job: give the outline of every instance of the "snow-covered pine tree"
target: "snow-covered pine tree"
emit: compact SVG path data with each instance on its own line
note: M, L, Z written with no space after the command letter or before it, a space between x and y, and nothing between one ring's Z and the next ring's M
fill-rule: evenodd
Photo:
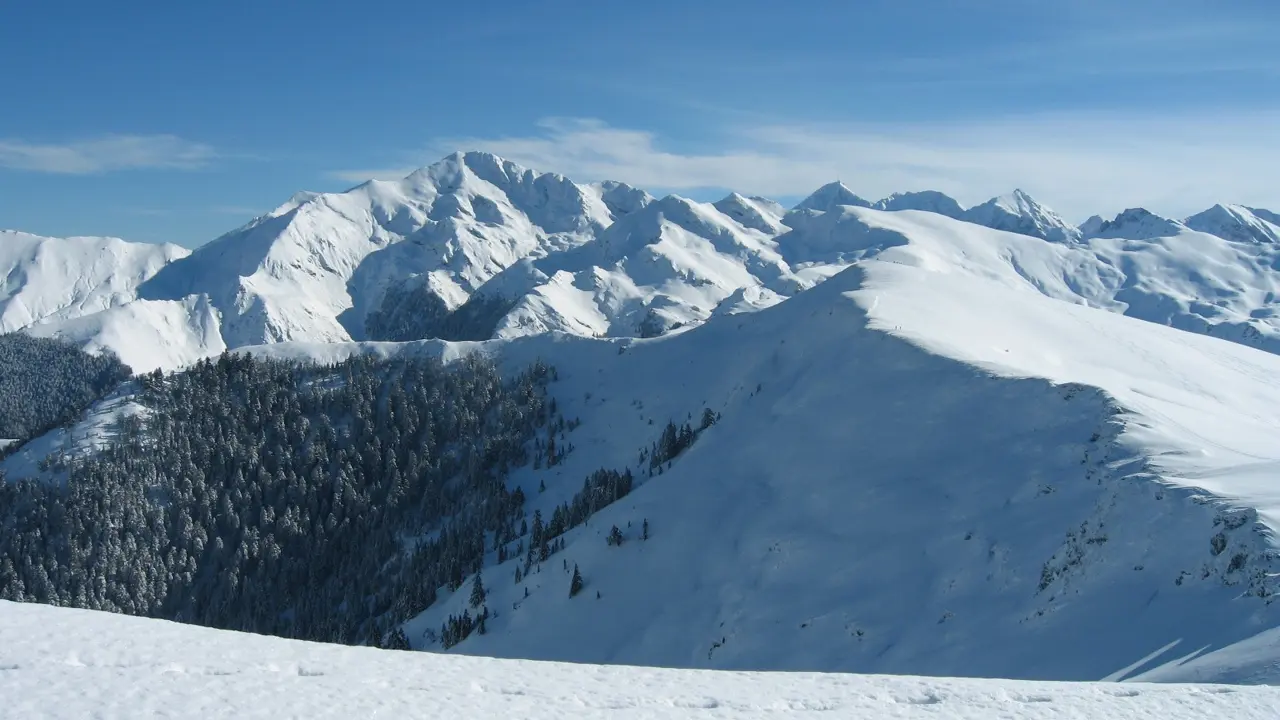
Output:
M577 565L575 564L570 586L569 595L571 598L577 595L583 588L583 579Z

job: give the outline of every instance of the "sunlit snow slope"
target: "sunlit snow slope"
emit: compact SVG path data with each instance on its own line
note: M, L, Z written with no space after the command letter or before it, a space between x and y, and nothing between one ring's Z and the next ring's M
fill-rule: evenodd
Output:
M87 237L51 238L6 230L0 232L0 332L9 332L43 324L52 324L125 304L135 299L137 287L171 261L185 256L189 251L176 245L133 243L114 238Z
M634 718L638 719L723 718L730 720L806 718L816 715L867 719L1007 720L1049 719L1271 720L1280 701L1280 690L1265 687L1237 688L1209 685L1086 684L847 675L736 673L579 665L439 656L307 643L78 610L0 602L0 716L18 718L285 718L446 717L472 719Z
M638 457L669 419L696 424L705 407L723 416L666 469L568 535L568 548L517 585L514 562L496 565L496 552L483 572L495 618L452 652L561 660L711 668L814 670L1069 679L1127 677L1162 666L1161 680L1193 672L1168 663L1218 651L1218 659L1195 670L1197 680L1280 681L1280 647L1265 632L1280 625L1273 532L1280 526L1280 356L1107 311L1111 276L1093 276L1089 249L986 229L933 214L846 208L824 220L859 264L816 287L763 311L716 317L699 327L651 340L607 342L550 334L503 343L364 346L374 352L494 352L514 366L540 356L560 369L553 390L566 416L581 418L567 462L550 470L522 470L515 478L544 515L581 486L584 475L600 467L645 471ZM464 611L468 584L405 626L415 648L440 649L432 638L446 616ZM333 357L362 347L283 344L255 352ZM587 580L584 594L570 600L568 569L578 564ZM604 543L614 523L628 538L620 548ZM643 520L651 522L651 539L639 540Z
M650 198L640 191L621 184L577 185L562 176L534 172L486 153L456 153L397 182L371 181L342 193L301 194L278 209L197 249L190 257L170 265L142 289L143 298L174 301L195 294L207 296L222 315L222 336L228 347L292 340L328 342L355 339L417 339L433 330L432 323L463 304L475 289L517 260L579 245L616 218L643 206Z

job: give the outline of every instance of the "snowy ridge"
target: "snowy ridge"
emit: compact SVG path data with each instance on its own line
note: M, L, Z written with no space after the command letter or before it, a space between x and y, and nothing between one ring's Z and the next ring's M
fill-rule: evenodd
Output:
M701 672L631 667L606 667L439 656L315 644L93 612L0 602L0 635L6 639L0 685L8 713L15 717L71 718L96 717L171 717L174 712L205 718L354 717L563 718L727 718L732 720L804 718L819 713L868 719L946 718L950 720L1159 717L1165 720L1270 720L1280 699L1280 689L1258 687L1085 684L840 675Z
M717 205L697 203L670 195L622 219L600 233L595 243L573 251L552 255L512 272L532 283L518 293L513 308L496 327L493 337L511 337L555 330L585 335L650 336L706 319L720 302L741 288L767 283L787 292L803 287L774 247L771 234L781 227L769 206L733 196ZM497 294L511 296L511 279L494 280L505 285ZM741 216L746 226L722 211L722 207Z
M164 301L138 300L54 324L37 325L26 329L29 334L39 337L55 337L76 343L92 354L108 350L113 352L136 373L149 372L158 368L169 369L185 367L203 358L217 355L227 348L219 332L219 315L205 296L192 295L180 300Z
M1280 649L1265 631L1280 624L1274 532L1280 525L1280 495L1271 481L1279 464L1280 357L1092 307L1116 285L1088 249L992 231L932 214L846 208L837 214L849 251L865 250L858 264L810 290L756 313L717 316L698 328L649 340L594 340L555 333L496 342L264 347L253 351L277 355L424 352L450 357L481 350L516 368L537 357L556 365L561 379L551 388L566 415L583 421L568 437L577 448L555 469L520 470L514 478L545 517L596 468L630 468L643 479L634 492L567 534L567 548L515 584L513 561L482 570L496 619L449 652L573 661L732 669L811 670L1093 680L1109 676L1273 683ZM685 453L652 478L636 457L668 419L695 422L705 407L722 415ZM466 610L468 583L405 626L417 649L440 650L432 638L446 617ZM587 581L584 596L569 599L567 569L578 565ZM612 548L603 541L612 524L623 529L625 544ZM642 521L650 523L650 539L639 539Z
M1280 243L1280 219L1268 212L1238 205L1225 205L1219 204L1203 212L1186 219L1185 224L1188 228L1237 242L1256 243Z
M933 212L958 219L963 216L964 210L956 200L942 193L935 191L922 191L918 192L895 193L871 205L874 209L891 211L906 210L917 210Z
M0 232L0 332L10 332L45 323L56 323L122 305L135 299L137 288L171 261L186 256L190 251L173 244L130 243L116 238L89 237L52 238L5 230Z
M1089 236L1114 239L1119 238L1137 240L1149 240L1158 238L1175 236L1187 230L1186 226L1179 222L1158 216L1143 208L1131 208L1123 211L1110 221L1105 221L1093 228Z
M1055 242L1071 242L1080 238L1080 231L1051 210L1020 189L1016 189L1010 194L997 197L965 211L960 219L987 227L1036 237Z
M744 227L760 231L772 235L783 231L784 227L781 221L786 212L780 205L768 199L758 197L748 198L733 192L725 198L713 204L716 209Z
M5 327L71 338L94 350L111 348L138 370L174 369L225 349L285 341L320 343L356 340L481 339L555 332L614 337L651 336L703 322L744 288L764 288L770 299L791 297L838 272L879 246L851 244L842 225L848 206L947 216L985 227L1074 244L1087 237L1096 257L1077 262L1084 277L1106 276L1123 285L1096 297L1081 291L1082 302L1197 332L1277 351L1277 217L1264 210L1222 205L1180 223L1133 209L1108 222L1094 217L1079 230L1020 190L965 211L951 198L933 191L898 193L871 204L837 181L822 187L790 211L767 199L732 194L710 205L672 196L658 201L641 190L616 182L576 184L559 175L528 170L487 153L458 153L395 182L369 182L342 193L297 193L284 204L195 251L94 239L48 240L10 232L0 237L0 317ZM1206 274L1192 261L1202 248L1213 260Z
M222 338L229 347L291 340L327 342L393 335L415 314L429 310L441 315L463 304L471 292L517 260L580 244L613 220L613 213L644 204L644 194L622 185L578 186L559 175L536 173L486 153L458 153L395 182L371 181L345 192L293 198L282 213L265 216L200 248L183 261L171 264L142 290L145 298L174 301L193 294L205 294L222 315ZM384 306L390 289L422 298L414 307ZM379 327L369 328L370 314L382 311Z

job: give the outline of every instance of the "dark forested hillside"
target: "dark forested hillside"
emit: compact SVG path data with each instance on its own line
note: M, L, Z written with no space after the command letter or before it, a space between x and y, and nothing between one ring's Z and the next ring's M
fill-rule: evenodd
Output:
M54 339L36 338L20 333L0 334L0 438L25 440L73 420L90 404L130 376L130 369L111 354L91 355L72 344Z
M334 366L317 366L226 355L178 374L141 376L140 401L150 412L124 421L111 448L86 461L72 463L66 487L24 479L0 487L0 597L156 616L221 627L340 642L383 642L392 626L434 603L438 586L454 589L481 567L486 551L517 541L525 496L504 483L509 469L543 455L535 431L555 421L544 387L554 372L540 363L507 380L487 360L467 359L446 367L434 360L375 360L357 357Z

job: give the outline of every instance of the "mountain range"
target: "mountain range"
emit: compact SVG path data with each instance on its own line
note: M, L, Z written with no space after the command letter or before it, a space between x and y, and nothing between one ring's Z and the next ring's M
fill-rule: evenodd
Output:
M196 249L91 238L54 239L9 232L0 237L0 330L68 338L90 349L110 348L136 370L173 369L228 349L280 342L402 341L429 338L480 340L555 331L591 337L647 337L791 297L883 247L884 242L847 243L843 208L930 213L970 225L1035 237L1073 248L1071 274L1082 282L1056 291L1061 298L1275 350L1280 333L1274 300L1280 274L1280 218L1264 210L1222 204L1179 223L1133 208L1108 221L1092 219L1079 229L1020 190L968 209L940 192L910 192L868 202L839 182L823 186L789 211L773 201L732 194L713 204L672 196L660 198L618 182L578 184L560 175L532 171L487 153L456 153L397 182L371 181L341 193L299 193L278 208ZM1029 272L1027 282L1064 284Z
M869 203L835 182L788 210L766 199L733 194L709 205L612 183L581 185L479 153L453 155L398 182L370 182L340 194L305 194L196 250L14 235L0 306L8 328L113 350L136 370L175 369L230 348L259 357L335 362L352 356L464 358L479 353L513 370L543 360L557 369L548 391L571 426L558 438L574 447L560 462L513 467L505 482L528 498L527 510L548 518L602 467L635 474L637 488L564 533L560 554L520 573L496 538L477 571L399 626L413 649L518 658L747 670L809 670L1059 679L1127 679L1280 682L1280 584L1280 441L1280 225L1270 212L1224 204L1178 222L1137 208L1075 227L1021 191L968 209L937 192L905 193ZM29 442L2 462L8 477L55 477L43 456L92 447L123 412L145 415L142 394L128 385L91 407L79 422ZM474 606L466 591L481 576L487 589L488 629L445 647L436 631ZM645 451L669 423L693 425L679 452L655 464ZM584 594L572 592L572 568L581 568Z

